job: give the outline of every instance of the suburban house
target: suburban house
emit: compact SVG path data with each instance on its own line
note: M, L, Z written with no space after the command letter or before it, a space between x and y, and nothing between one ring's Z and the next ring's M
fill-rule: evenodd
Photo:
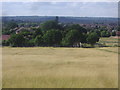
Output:
M0 38L0 40L8 40L10 37L10 35L1 35Z

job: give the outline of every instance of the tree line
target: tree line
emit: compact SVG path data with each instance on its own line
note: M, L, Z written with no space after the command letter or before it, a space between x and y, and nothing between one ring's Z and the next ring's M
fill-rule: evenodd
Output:
M39 28L31 28L32 31L24 30L22 31L18 34L11 34L11 35L10 39L2 42L3 46L21 47L25 47L42 46L46 46L63 47L80 47L84 44L91 44L89 45L94 46L95 43L98 42L101 36L101 35L105 37L107 37L111 34L107 31L103 31L101 32L98 30L92 30L90 31L86 29L78 24L72 24L68 25L64 24L58 22L58 19L57 16L55 20L47 21L41 24Z

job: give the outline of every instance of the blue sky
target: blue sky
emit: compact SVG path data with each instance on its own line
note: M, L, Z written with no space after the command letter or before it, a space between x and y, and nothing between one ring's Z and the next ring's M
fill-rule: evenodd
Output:
M118 3L116 2L2 2L2 10L3 16L67 16L84 17L117 17L118 15L118 5L117 7Z

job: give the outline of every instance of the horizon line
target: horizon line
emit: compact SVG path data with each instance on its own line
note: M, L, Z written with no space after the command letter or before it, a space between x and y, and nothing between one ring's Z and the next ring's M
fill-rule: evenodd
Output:
M65 16L53 15L47 16L49 15L23 15L24 16L29 17L30 16L43 17L57 17L55 16L62 17L80 17L85 18L83 17L88 18L120 18L120 17L115 17L103 16ZM20 15L21 16L11 15L7 15L3 16L0 16L1 17L22 17L22 15Z

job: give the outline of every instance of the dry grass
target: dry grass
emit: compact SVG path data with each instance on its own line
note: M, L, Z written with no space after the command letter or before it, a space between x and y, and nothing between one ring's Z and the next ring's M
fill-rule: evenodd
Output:
M36 48L38 47L32 48L9 48L5 47L4 49L3 47L3 88L114 88L118 87L118 60L117 56L118 57L116 52L117 48L113 47L107 48L60 48ZM111 50L115 52L113 52L105 51L107 50Z

